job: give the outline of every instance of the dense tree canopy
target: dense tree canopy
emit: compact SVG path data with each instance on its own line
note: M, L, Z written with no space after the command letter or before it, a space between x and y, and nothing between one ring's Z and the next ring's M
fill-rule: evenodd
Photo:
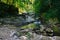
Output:
M45 19L47 20L57 18L60 22L60 15L59 17L60 14L59 9L60 11L60 7L59 3L60 5L60 0L35 0L34 4L34 8L36 15L37 16L40 17L41 16ZM39 15L40 16L38 16L38 15Z
M26 12L34 11L33 12L35 13L36 17L41 17L47 20L57 18L60 22L60 15L59 17L60 14L59 9L60 11L60 7L59 3L60 5L60 0L0 0L1 1L7 4L16 6L18 9L20 14L21 11L21 13Z

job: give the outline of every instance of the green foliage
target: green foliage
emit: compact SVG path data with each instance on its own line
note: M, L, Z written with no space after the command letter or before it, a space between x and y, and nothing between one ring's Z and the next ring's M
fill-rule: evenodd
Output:
M36 16L41 17L41 16L47 20L49 20L51 17L52 19L57 18L60 22L60 15L59 17L60 13L59 11L60 9L60 0L35 0L34 7L35 9L34 10L36 14ZM43 13L44 16L42 16Z
M43 13L47 11L49 8L49 7L48 3L49 5L48 0L35 0L34 5L35 10L34 8L34 10L37 16L38 14L39 16Z
M17 4L17 7L25 10L28 12L30 10L34 10L36 17L41 17L41 16L47 20L51 19L50 18L54 19L52 18L57 18L60 22L60 0L34 0L34 1L33 5L32 2L29 0L2 0L7 4L16 6ZM34 8L30 8L29 10L29 5L30 5ZM44 16L42 16L43 13Z
M59 10L55 9L50 9L45 13L44 18L48 20L49 19L51 18L52 19L56 18L57 14L57 11Z

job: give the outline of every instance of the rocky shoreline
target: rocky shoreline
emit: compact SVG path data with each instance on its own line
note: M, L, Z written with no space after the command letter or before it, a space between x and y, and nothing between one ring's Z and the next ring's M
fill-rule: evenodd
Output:
M1 18L0 21L0 40L60 40L60 36L52 36L48 36L46 33L48 32L49 35L51 32L52 34L53 35L53 29L52 31L50 27L49 29L47 26L46 30L44 25L39 25L42 27L39 29L21 29L22 25L21 27L22 24L24 27L24 23L26 26L26 20L21 17L15 17L17 18L11 17L13 18ZM50 33L49 32L50 31Z
M12 25L5 25L1 27L0 28L0 40L60 40L60 37L58 36L52 36L54 37L47 36L39 35L33 32L29 31L27 30L29 29L22 30L24 29L20 30L20 33L22 33L18 38L18 32L16 28L17 27L12 27ZM26 31L27 31L27 33L23 32ZM9 26L9 27L8 28L8 26Z

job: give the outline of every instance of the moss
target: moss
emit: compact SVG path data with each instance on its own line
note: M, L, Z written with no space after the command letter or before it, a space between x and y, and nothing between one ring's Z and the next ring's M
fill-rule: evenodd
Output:
M55 36L60 36L60 31L59 27L55 26L51 29L53 29L53 32Z
M59 28L56 26L55 26L52 28L54 32L59 32Z
M33 24L26 25L21 27L23 29L27 29L31 28L31 29L35 28L35 24L31 23Z

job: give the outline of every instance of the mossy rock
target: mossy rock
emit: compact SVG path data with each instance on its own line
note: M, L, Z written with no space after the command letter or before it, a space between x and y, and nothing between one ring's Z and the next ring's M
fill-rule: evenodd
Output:
M55 26L53 28L52 26L54 36L60 36L60 31L59 27Z
M31 24L20 27L23 29L34 29L35 28L35 24L31 23Z

